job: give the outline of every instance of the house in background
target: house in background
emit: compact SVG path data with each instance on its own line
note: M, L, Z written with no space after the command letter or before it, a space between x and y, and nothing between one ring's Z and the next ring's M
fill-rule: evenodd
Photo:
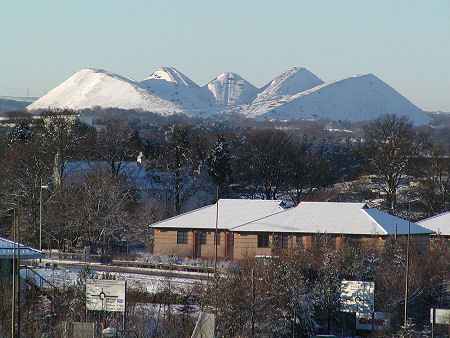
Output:
M136 161L125 161L121 162L118 172L122 176L135 187L139 200L147 200L162 204L167 210L172 211L174 207L175 192L174 185L174 179L170 172L146 168L146 161L145 156L140 153ZM208 173L208 167L203 164L193 173L195 175L183 177L182 190L180 194L180 198L182 202L181 211L186 212L214 202L216 195L216 187ZM100 168L104 170L109 168L109 164L104 161L70 161L65 163L65 165L62 182L70 177L77 175L83 175L96 168ZM55 162L56 167L60 167L62 163Z
M435 234L430 238L434 239L438 236L444 239L448 246L450 239L450 211L445 212L417 222L419 225L435 232Z
M433 231L402 219L369 207L364 203L318 202L301 202L296 208L284 209L280 201L235 199L236 200L219 200L218 209L219 220L218 252L218 258L239 260L251 255L271 255L273 247L280 249L300 246L305 249L313 248L317 239L324 234L329 238L332 246L337 248L345 243L350 243L355 246L368 247L380 250L384 247L386 239L395 236L407 236L410 225L411 243L418 252L428 251L430 235ZM215 217L217 208L215 204L150 225L155 230L154 243L154 252L165 254L173 254L181 256L210 258L214 256L215 245L214 241Z

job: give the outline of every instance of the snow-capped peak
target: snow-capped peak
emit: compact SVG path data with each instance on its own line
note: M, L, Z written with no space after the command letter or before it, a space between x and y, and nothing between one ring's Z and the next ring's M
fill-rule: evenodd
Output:
M162 80L173 83L179 86L198 87L198 85L182 73L176 69L172 67L162 67L146 78L143 82L150 80Z
M262 100L279 96L294 95L324 83L325 82L305 68L299 67L294 67L278 76L262 88L257 100Z
M217 104L226 106L228 105L247 104L253 101L257 95L258 89L250 83L237 74L230 72L226 72L221 74L207 84L205 87L213 94Z
M72 109L84 109L99 106L107 108L111 107L125 109L146 109L149 111L171 112L180 110L177 106L158 97L141 88L138 83L125 77L101 69L91 68L87 68L79 71L45 95L27 107L30 110L52 108L60 108L64 107Z

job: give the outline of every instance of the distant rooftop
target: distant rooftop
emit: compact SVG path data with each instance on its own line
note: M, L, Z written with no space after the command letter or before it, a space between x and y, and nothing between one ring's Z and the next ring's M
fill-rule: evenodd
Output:
M125 161L120 164L119 174L124 175L127 180L135 184L137 188L144 190L170 190L172 187L170 173L158 170L145 170L135 161ZM64 171L64 177L66 178L76 175L81 175L98 167L104 170L109 168L109 164L104 161L68 161Z
M417 222L419 225L432 230L442 235L446 236L450 236L450 211L445 212L426 219Z

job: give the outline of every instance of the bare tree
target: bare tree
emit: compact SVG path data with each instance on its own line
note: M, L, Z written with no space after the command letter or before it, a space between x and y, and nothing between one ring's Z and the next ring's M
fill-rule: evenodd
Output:
M385 193L385 199L389 212L393 213L396 206L397 198L397 190L404 175L407 166L412 157L418 153L424 141L424 135L417 133L414 128L411 121L405 116L399 116L392 114L385 114L363 128L364 136L366 142L367 158L372 168L377 175L381 177L380 187Z
M40 178L49 176L51 169L47 156L38 143L31 139L30 141L17 143L7 149L0 160L0 206L4 214L12 215L12 209L15 209L20 215L20 230L23 235L22 240L26 243L34 245L38 243L39 196Z
M166 171L169 175L169 180L165 182L167 190L171 192L175 214L180 214L183 207L187 201L195 195L200 194L206 187L195 183L195 177L194 170L200 162L198 156L202 151L198 148L199 138L193 132L189 126L185 125L176 124L166 138L166 142L158 157L153 159L152 166L161 170Z
M138 149L132 149L130 146L130 139L134 139L133 131L125 120L120 118L112 118L106 121L106 127L99 132L97 148L99 158L107 162L109 166L111 175L116 176L119 174L122 163L124 161L129 157L137 154Z
M290 140L284 132L272 130L255 130L249 134L236 161L237 168L235 170L238 181L244 185L250 185L254 187L257 193L261 194L264 199L276 199L278 194L285 183L288 169L288 163Z
M82 146L86 144L86 139L92 138L94 130L78 120L75 111L68 109L46 109L41 114L41 120L38 126L39 132L39 141L45 152L52 156L54 160L54 176L59 184L62 182L66 162L80 154L80 150L87 150Z
M108 171L96 166L90 171L83 175L71 177L63 188L59 190L47 204L45 210L45 234L56 240L65 239L74 243L80 240L89 243L114 243L130 236L130 213L135 201L134 191L131 185L119 176L115 177L111 176Z
M424 158L425 164L421 166L418 171L419 181L417 186L414 190L416 195L425 206L427 212L427 216L431 216L446 211L450 202L450 158L445 156L446 152L442 144L435 144L430 146L431 150L430 155Z
M314 149L312 144L311 144L306 140L300 143L294 143L286 150L289 151L289 155L287 159L289 168L288 167L289 173L286 178L287 182L285 186L285 193L290 196L292 202L296 205L300 202L304 195L310 193L314 190L326 187L333 181L333 168L327 157L320 152Z

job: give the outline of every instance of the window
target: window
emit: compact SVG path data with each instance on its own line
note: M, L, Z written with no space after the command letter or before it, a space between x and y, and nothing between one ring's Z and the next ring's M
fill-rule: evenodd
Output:
M188 242L188 231L177 231L177 243L180 244L187 244Z
M273 238L273 246L275 250L278 250L288 248L289 235L274 235Z
M216 243L218 245L220 245L221 235L221 233L219 232L217 232Z
M200 244L206 244L207 238L207 233L205 232L201 232L200 235Z
M280 243L282 248L288 248L288 242L289 236L287 235L280 235Z
M331 236L329 239L330 245L332 249L335 249L336 247L336 236Z
M257 247L269 247L269 234L258 234L257 243Z
M301 235L296 235L296 245L298 248L302 248L303 246L303 236Z
M361 245L362 237L358 236L352 236L348 238L348 241L351 246L355 247L359 247Z

